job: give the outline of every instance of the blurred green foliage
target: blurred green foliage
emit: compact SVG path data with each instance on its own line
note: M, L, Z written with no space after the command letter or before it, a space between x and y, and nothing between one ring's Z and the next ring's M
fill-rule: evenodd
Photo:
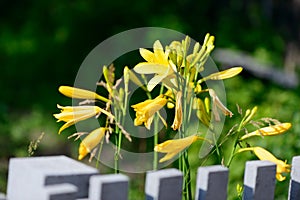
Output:
M66 140L67 134L57 137L58 126L51 114L57 112L55 103L70 104L70 100L63 97L56 91L59 85L72 85L75 79L78 68L85 57L95 46L105 39L119 32L134 28L152 26L163 27L173 29L189 35L194 39L201 42L204 36L208 32L216 36L216 47L224 47L247 51L257 58L282 67L287 43L295 38L295 20L288 20L292 17L289 11L290 1L241 1L237 0L207 1L178 0L168 1L149 0L139 1L123 1L119 0L111 1L84 0L66 1L55 0L51 1L26 0L22 1L0 1L0 64L1 68L0 79L0 148L0 192L4 192L6 183L8 159L14 156L28 156L27 149L30 141L37 139L41 133L45 131L45 137L41 142L36 154L41 155L65 154L76 157L76 149L78 144ZM292 156L300 154L300 146L298 134L300 130L299 89L287 90L282 86L278 86L263 80L259 80L246 73L231 80L226 80L227 98L228 104L233 111L237 102L244 110L258 104L259 109L258 116L270 116L283 121L293 122L293 129L286 134L278 137L263 140L256 139L255 143L264 146L280 158L291 161ZM249 154L243 154L232 167L231 172L230 199L233 199L236 183L242 183L243 169L245 159L256 159ZM276 199L286 199L288 181L278 184L276 191ZM194 152L195 157L190 158L197 164L198 152ZM131 196L139 196L140 192L133 190ZM224 130L229 130L233 124L227 123ZM195 175L197 165L191 167ZM135 188L141 188L134 183ZM190 151L196 151L192 147Z

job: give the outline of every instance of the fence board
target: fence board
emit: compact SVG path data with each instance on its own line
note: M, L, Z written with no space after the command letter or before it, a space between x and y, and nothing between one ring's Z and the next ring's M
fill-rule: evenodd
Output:
M293 156L292 163L291 176L289 190L289 194L288 199L291 200L298 200L300 197L300 156L295 156L294 158Z
M114 174L110 175L102 175L92 176L90 180L89 196L89 200L127 200L128 198L128 184L129 180L127 176L120 174Z
M63 183L61 184L51 185L45 186L45 192L44 192L46 196L45 199L52 200L77 200L76 195L78 191L77 187L75 185L67 183Z
M0 200L6 200L6 198L4 194L0 193Z
M181 200L182 198L182 191L183 177L182 172L176 169L165 169L163 170L148 172L146 176L145 190L146 196L146 200Z
M228 173L228 168L218 165L217 166L199 167L197 173L197 179L195 196L195 200L226 200L227 198Z
M9 163L9 167L7 193L7 197L0 193L0 200L102 200L128 200L128 190L129 180L127 176L121 174L105 175L100 175L97 170L82 163L63 156L52 156L48 157L22 158L12 158ZM273 200L274 196L275 186L276 164L266 161L247 161L244 176L244 185L243 200ZM162 170L147 172L145 186L146 200L181 200L182 196L183 176L182 172L176 169L166 169ZM198 170L195 196L195 200L226 200L229 170L222 166L219 165L215 166L199 167ZM288 200L296 200L300 199L300 156L295 156L292 161L292 168Z
M276 164L273 163L268 161L247 161L246 164L245 172L244 177L244 188L243 199L246 200L274 200L275 182L277 181L275 180L276 174Z
M64 183L70 183L75 185L78 189L76 196L78 198L86 198L88 194L88 185L90 176L97 174L99 174L97 169L88 166L82 163L72 159L65 156L50 156L46 157L40 157L14 158L10 159L9 166L8 178L7 195L7 199L16 200L22 200L26 199L31 200L43 200L46 198L44 189L45 185L52 185ZM27 183L30 181L30 184Z

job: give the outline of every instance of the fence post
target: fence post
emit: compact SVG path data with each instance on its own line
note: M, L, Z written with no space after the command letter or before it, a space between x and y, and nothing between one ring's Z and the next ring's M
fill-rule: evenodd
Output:
M7 193L7 199L18 200L23 200L27 199L34 200L44 200L46 195L45 186L65 183L69 183L74 185L77 187L76 198L86 198L88 195L88 189L89 179L91 175L99 174L97 169L88 166L82 163L72 159L65 156L46 156L47 157L12 158L9 162L8 180Z
M98 175L92 176L90 179L89 194L89 200L127 200L128 198L128 184L129 180L127 176L120 174L114 174L110 175Z
M50 200L76 200L77 188L75 185L67 183L63 183L61 184L51 185L45 186L44 191L45 189L45 199Z
M228 173L229 175L228 168L227 168L220 165L215 165L217 166L200 167L198 168L197 175L196 189L195 196L195 200L226 200L227 198Z
M6 200L6 198L4 194L0 193L0 200Z
M183 177L182 172L176 169L165 169L163 170L147 172L146 177L145 190L146 196L146 200L181 200L182 198L182 191Z
M244 177L244 186L243 199L246 200L274 200L275 183L276 181L275 176L276 178L276 164L273 163L268 161L247 161L246 164L245 172Z
M293 156L292 163L291 176L289 188L289 193L288 200L295 200L299 199L300 195L300 156L295 156L294 158Z

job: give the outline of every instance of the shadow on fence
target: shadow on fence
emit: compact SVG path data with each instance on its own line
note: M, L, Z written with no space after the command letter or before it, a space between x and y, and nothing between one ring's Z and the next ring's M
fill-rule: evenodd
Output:
M8 179L7 196L0 194L0 200L128 200L128 188L129 180L127 176L120 174L100 175L96 169L77 161L64 156L52 156L48 157L10 158ZM244 176L244 190L243 199L248 200L274 200L276 165L268 161L247 161ZM146 200L182 200L182 195L181 190L183 182L183 175L178 169L164 169L162 170L147 172L145 186ZM223 166L217 165L216 166L198 167L195 195L195 200L227 200L227 195L228 176L229 170ZM293 200L300 199L300 156L293 158L288 200Z

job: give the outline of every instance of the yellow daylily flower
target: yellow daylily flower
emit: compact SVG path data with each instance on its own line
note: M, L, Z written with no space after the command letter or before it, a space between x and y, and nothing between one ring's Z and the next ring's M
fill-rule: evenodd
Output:
M233 114L228 108L227 108L224 106L218 97L213 89L209 89L209 95L211 96L213 105L212 106L212 111L214 115L216 121L220 121L220 118L217 107L218 108L222 111L223 114L227 116L228 114L231 118Z
M66 96L71 98L86 99L97 99L106 102L108 102L108 99L99 95L96 93L88 90L82 89L77 88L69 86L60 86L59 88L59 92Z
M243 140L250 137L255 136L270 136L277 135L281 134L285 132L292 127L291 123L281 123L279 124L273 125L261 128L257 130L250 133L246 134L239 139L242 140Z
M112 114L97 106L63 106L57 105L58 108L61 109L61 113L57 114L53 114L53 115L57 120L58 118L57 122L63 121L66 122L59 130L59 134L65 129L71 126L80 121L85 120L92 117L101 114L99 113L103 113L107 115L108 117L113 118L113 116Z
M144 123L145 127L148 129L150 129L151 124L153 120L154 114L162 108L164 107L167 102L167 99L162 96L164 95L160 95L154 99L150 99L145 101L131 106L136 112L136 117L134 121L134 125L137 126L138 126Z
M205 139L196 135L192 135L184 138L179 139L169 140L155 146L154 151L163 153L167 153L164 157L159 160L159 162L163 162L171 159L186 148L190 146L193 143L198 140L203 140Z
M84 138L80 144L78 151L79 153L78 160L81 160L97 146L100 142L104 136L105 134L106 128L100 127L100 128L93 130L89 135Z
M197 81L201 83L206 81L209 80L221 80L230 78L235 76L239 74L243 69L242 67L234 67L223 71L214 73L207 76L208 77L203 77L205 78L198 80L200 81Z
M276 158L275 156L268 151L263 148L259 147L247 147L249 148L245 148L239 149L237 153L240 153L246 151L251 151L261 160L265 160L270 161L276 164L276 176L277 180L281 181L285 180L286 177L283 176L282 173L286 173L290 172L290 169L291 165L287 164L285 160L285 162Z
M140 51L141 56L148 62L142 62L138 64L134 67L134 71L141 74L155 74L155 75L148 83L147 87L150 92L151 90L165 78L171 75L176 71L176 67L172 62L168 60L169 51L164 51L162 46L159 40L158 40L154 42L153 49L154 53L146 49L141 48Z
M178 91L176 97L175 115L175 117L173 123L171 127L172 127L174 131L175 130L179 129L182 123L182 92L180 91Z

